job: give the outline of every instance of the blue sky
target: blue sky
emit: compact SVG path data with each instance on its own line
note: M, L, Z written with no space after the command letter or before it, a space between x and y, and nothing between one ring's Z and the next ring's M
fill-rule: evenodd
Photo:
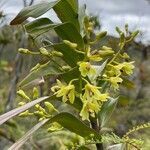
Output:
M111 35L116 35L115 32L115 26L118 26L123 27L125 23L128 23L131 30L139 29L142 33L143 34L139 36L139 39L146 43L150 42L150 3L149 3L145 0L79 0L80 4L81 5L85 3L87 4L88 13L89 12L98 15L101 21L102 27L103 30L107 30ZM12 18L20 11L23 6L23 4L22 0L1 0L0 1L4 1L4 6L3 4L0 8L3 9L6 14L10 14L9 15L10 20ZM57 20L53 12L51 11L48 13L51 14L51 18ZM37 3L43 0L35 0L36 2Z

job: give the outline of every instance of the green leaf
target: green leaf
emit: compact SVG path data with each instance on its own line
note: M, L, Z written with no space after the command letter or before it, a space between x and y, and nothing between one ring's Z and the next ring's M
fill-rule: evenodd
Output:
M104 127L110 118L115 108L118 101L118 98L115 99L111 98L109 100L104 103L102 107L100 113L99 111L99 115L101 127Z
M92 129L86 125L81 121L74 116L66 112L63 112L59 114L50 119L46 119L40 122L36 125L30 130L21 138L8 149L11 150L16 150L20 149L21 146L31 137L33 133L37 131L41 126L55 122L57 122L62 126L70 131L79 135L83 137L87 137L91 135L91 134L98 138L100 137L100 135ZM85 147L84 148L85 150Z
M75 133L83 137L87 137L92 134L96 136L97 137L99 137L99 134L97 132L86 125L81 121L77 118L71 114L66 112L63 112L55 116L48 121L48 123L57 122L62 126L70 131Z
M30 82L42 76L51 75L58 75L63 73L62 70L59 69L57 65L49 61L50 62L48 62L40 67L38 69L31 72L19 83L19 86L24 86L28 84Z
M57 26L60 24L54 24L50 19L46 18L40 18L36 20L26 24L25 27L26 30L28 34L29 34L34 37L36 37L52 29L55 29L53 28Z
M78 67L75 67L70 70L61 75L60 75L66 83L68 83L73 79L79 78L80 74L81 75L79 70Z
M53 2L43 2L39 4L31 6L26 7L22 9L16 17L12 20L10 24L13 25L21 24L23 22L30 17L36 18L42 15L55 6L59 1L55 1Z
M0 125L6 122L6 121L19 114L22 112L23 112L36 104L48 99L49 98L51 97L49 96L44 96L46 97L42 97L37 99L22 106L18 108L12 110L0 116Z
M58 43L60 44L55 44L51 46L57 51L61 52L63 54L62 58L66 63L72 67L75 67L76 66L78 61L80 61L84 59L84 54L79 51L76 51L64 43Z
M58 2L53 8L56 13L58 17L62 22L62 23L67 22L69 22L73 24L78 31L80 31L80 29L78 19L78 13L74 11L76 9L73 9L73 7L76 8L72 5L77 5L74 3L77 3L73 0L62 0Z
M103 74L101 73L103 73L107 63L107 60L105 61L100 65L92 65L92 66L96 71L97 72L93 75L90 75L88 76L91 82L95 84L97 83L95 83L97 78Z
M77 14L78 12L78 7L79 3L78 5L78 0L67 0L67 1L72 7Z
M48 119L46 119L40 122L32 128L22 137L9 148L8 150L19 150L23 144L25 144L26 141L31 137L34 132L35 132L47 122L50 120Z
M84 29L84 19L86 16L86 5L83 5L83 6L79 8L79 18L78 16L80 27L80 32L83 38L85 34Z
M64 40L67 40L72 42L78 44L78 48L82 50L83 52L84 47L84 43L83 39L80 34L78 30L73 26L74 25L68 22L66 23L64 23L56 27L55 28L56 33Z

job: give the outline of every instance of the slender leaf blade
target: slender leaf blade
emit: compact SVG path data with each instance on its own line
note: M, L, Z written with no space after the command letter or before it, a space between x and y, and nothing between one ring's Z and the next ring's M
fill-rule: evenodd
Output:
M24 86L28 84L30 82L42 76L51 75L58 75L63 73L58 67L57 65L51 62L49 62L43 65L39 68L38 69L31 72L19 83L19 86Z
M111 98L109 100L104 103L99 114L100 121L101 127L104 127L110 118L117 104L118 100L118 98L115 99Z
M49 98L51 97L49 96L44 96L46 97L42 97L37 99L22 106L18 108L12 110L0 116L0 125L6 122L6 121L19 114L22 112L23 112L36 104L48 99Z
M47 122L48 122L49 119L46 119L40 122L32 128L22 137L7 150L19 150L22 145L25 144L26 141L31 137L34 132L35 132Z
M78 7L79 3L78 5L78 0L67 0L67 1L72 7L77 14L78 12Z
M52 2L43 2L39 4L31 6L26 7L21 10L16 17L12 20L10 24L13 25L21 24L23 22L30 17L36 18L42 15L55 6L58 2L59 1L56 1Z
M78 18L80 26L80 32L83 38L85 36L84 27L84 19L86 16L86 5L83 5L83 6L79 8L79 17Z
M29 34L34 37L36 37L50 30L55 28L55 27L59 25L60 24L54 24L50 19L46 18L40 18L36 20L29 23L25 24L25 28L28 34Z
M67 22L69 22L73 24L78 31L80 31L80 29L78 19L78 13L74 11L73 6L74 8L73 4L74 5L72 2L74 1L72 0L69 2L69 0L60 0L53 8L56 13L58 17L62 22L62 23Z

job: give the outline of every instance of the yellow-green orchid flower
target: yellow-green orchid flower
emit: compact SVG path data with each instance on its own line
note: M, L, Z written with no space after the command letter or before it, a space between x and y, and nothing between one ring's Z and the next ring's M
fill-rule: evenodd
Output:
M109 97L107 93L103 94L100 92L98 87L90 84L88 82L85 86L85 93L83 94L83 98L84 102L86 100L92 100L90 99L95 100L102 101L106 101L108 97Z
M54 93L55 95L56 93L56 97L62 97L62 101L65 102L68 100L71 102L69 103L74 103L75 95L75 86L71 84L67 85L62 84L58 79L57 81L57 85L52 87L51 89Z
M121 75L121 71L120 71L122 67L123 66L117 65L113 65L109 64L107 67L107 72L106 72L108 76L112 77L113 76L120 76Z
M130 75L133 73L134 66L133 63L135 62L131 61L133 62L123 62L121 65L120 63L121 69L125 74Z
M120 89L119 88L119 84L122 83L123 80L118 76L114 77L110 77L109 81L110 81L112 87L116 90Z
M80 115L82 118L82 120L89 120L89 116L95 117L95 113L98 113L100 110L101 106L95 101L91 102L93 101L85 101L83 104L82 111L81 109Z
M94 75L96 72L95 68L93 68L89 62L80 62L79 65L79 71L80 71L82 76L85 77L89 75Z

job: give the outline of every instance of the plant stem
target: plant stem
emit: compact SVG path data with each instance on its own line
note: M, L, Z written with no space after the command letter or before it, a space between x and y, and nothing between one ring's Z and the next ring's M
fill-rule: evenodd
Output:
M98 123L96 119L90 118L91 125L94 130L98 132L99 132L99 127ZM96 143L96 146L97 150L104 150L103 145L102 143Z

